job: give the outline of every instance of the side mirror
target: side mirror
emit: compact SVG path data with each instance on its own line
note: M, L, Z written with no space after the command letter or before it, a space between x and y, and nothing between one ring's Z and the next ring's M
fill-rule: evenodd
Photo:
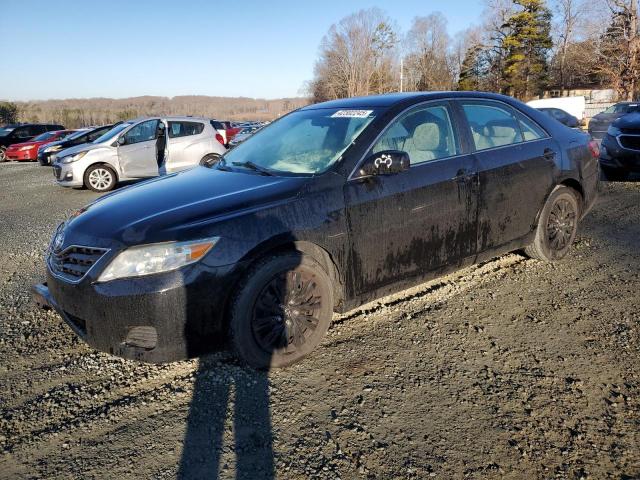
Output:
M359 172L360 176L364 177L382 175L394 175L408 170L410 166L410 159L407 152L395 150L388 150L375 153L367 158L360 167Z
M118 145L123 146L121 145L125 145L126 141L124 134L117 139L117 141Z

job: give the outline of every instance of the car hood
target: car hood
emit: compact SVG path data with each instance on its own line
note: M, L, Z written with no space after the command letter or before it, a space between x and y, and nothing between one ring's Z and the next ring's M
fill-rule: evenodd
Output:
M88 144L84 143L86 144L81 144L67 148L58 152L57 153L57 158L61 158L70 155L78 153L82 151L86 151L93 150L106 147L108 145L103 143L99 144L94 144L90 143Z
M608 124L616 119L622 115L624 115L620 113L601 113L594 116L590 121L590 125L599 124Z
M618 128L639 129L640 127L640 112L631 112L633 113L626 114L616 119L612 124L614 126Z
M23 147L30 146L32 147L37 145L41 142L22 142L24 143L19 143L13 144L8 148L17 149Z
M266 176L247 172L225 171L204 167L197 167L190 170L146 181L120 190L105 196L76 213L67 224L65 245L76 244L107 248L173 240L183 240L225 234L215 230L215 223L220 220L282 202L293 200L309 177L288 177Z

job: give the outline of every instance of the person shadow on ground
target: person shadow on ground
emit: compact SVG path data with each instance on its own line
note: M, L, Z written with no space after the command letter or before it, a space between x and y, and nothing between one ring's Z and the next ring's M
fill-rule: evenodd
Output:
M221 360L219 355L200 357L188 415L182 455L177 476L180 480L232 478L234 469L236 479L267 480L275 478L272 424L271 420L268 369L257 370L234 360L226 359ZM251 338L262 339L261 348L265 364L270 364L274 351L285 346L287 341L287 307L296 265L291 265L288 269L274 274L267 284L256 286L256 296L249 314L251 319ZM255 234L257 224L267 231L266 236L279 235L284 241L293 242L295 238L291 232L287 232L280 221L272 216L264 217L255 216L249 223L246 231L236 232L238 236L246 238ZM187 300L187 324L185 332L188 346L193 344L197 352L201 347L202 339L188 333L200 331L208 327L190 321L189 309L202 310L203 295L197 293ZM230 443L229 438L234 438L232 446L224 443L225 439Z
M230 365L221 372L220 364L212 359L201 359L197 370L192 400L190 405L182 454L178 474L178 479L214 479L231 477L233 466L221 460L225 452L235 454L235 477L239 479L275 479L273 453L273 443L269 402L269 383L267 371L257 371L250 368ZM225 446L223 442L225 434L227 413L233 417L233 430L234 444Z

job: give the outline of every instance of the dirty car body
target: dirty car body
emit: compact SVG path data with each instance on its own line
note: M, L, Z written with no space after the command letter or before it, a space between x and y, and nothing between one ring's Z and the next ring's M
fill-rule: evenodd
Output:
M109 194L73 215L55 233L47 259L47 283L35 287L37 301L54 307L79 336L96 349L132 359L156 362L182 359L220 348L227 343L229 306L254 265L270 257L294 250L314 259L331 278L332 311L343 312L378 297L415 285L443 274L531 244L540 213L547 199L559 185L569 186L580 200L580 216L587 212L596 198L599 173L598 163L589 150L588 137L507 96L471 92L440 92L434 93L394 94L333 101L301 108L266 127L228 153L215 167L202 167L156 179ZM143 245L200 240L214 246L199 261L158 274L104 279L105 272L120 254ZM300 144L309 150L286 158L287 149ZM400 166L395 174L384 174L386 163Z

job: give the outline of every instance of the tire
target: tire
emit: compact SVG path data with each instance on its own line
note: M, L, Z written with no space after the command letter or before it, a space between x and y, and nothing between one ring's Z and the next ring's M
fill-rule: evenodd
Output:
M97 164L89 167L85 172L83 180L85 187L96 192L106 192L112 190L115 186L117 182L117 178L116 174L112 168L103 164Z
M265 258L257 263L247 274L239 287L230 309L231 317L230 326L232 343L237 356L243 361L254 368L263 369L284 367L299 361L307 355L321 342L330 324L333 311L333 292L328 274L313 258L299 253L286 253Z
M7 161L6 154L6 147L0 147L0 163L5 162Z
M532 258L550 262L560 260L565 257L574 241L577 233L581 207L581 196L574 190L565 186L557 186L547 200L540 215L532 244L525 248L526 255Z
M629 171L603 166L601 168L606 180L611 181L625 181L629 175Z
M212 153L204 156L200 161L200 165L203 166L209 166L209 167L214 165L219 161L221 157L219 154Z

